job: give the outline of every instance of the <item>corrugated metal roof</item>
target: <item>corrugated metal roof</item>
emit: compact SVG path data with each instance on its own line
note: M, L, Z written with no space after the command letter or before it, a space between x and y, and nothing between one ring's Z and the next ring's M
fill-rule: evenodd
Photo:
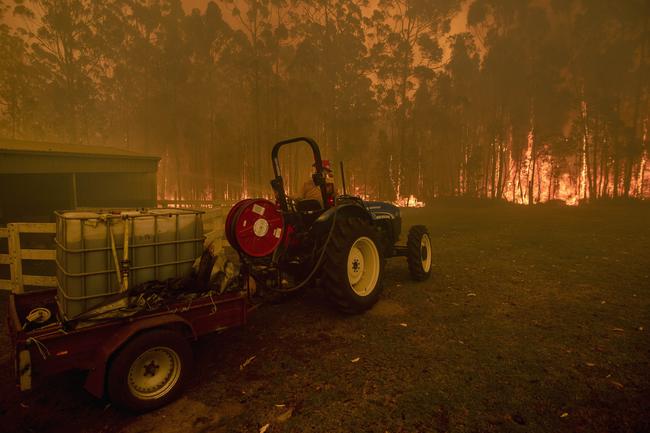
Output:
M139 153L124 149L100 146L91 146L75 144L8 139L0 138L0 153L50 154L63 154L73 156L92 156L94 157L152 159L159 160L158 156Z

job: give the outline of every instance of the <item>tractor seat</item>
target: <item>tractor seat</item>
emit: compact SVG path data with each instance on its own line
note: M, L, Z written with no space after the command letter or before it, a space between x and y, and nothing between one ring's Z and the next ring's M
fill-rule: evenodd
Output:
M307 212L318 211L322 210L324 208L319 201L314 199L306 199L304 200L298 200L296 203L296 210L301 213Z

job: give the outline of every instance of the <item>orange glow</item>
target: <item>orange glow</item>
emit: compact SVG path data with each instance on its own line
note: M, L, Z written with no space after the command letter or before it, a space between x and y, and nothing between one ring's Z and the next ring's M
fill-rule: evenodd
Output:
M579 204L579 197L575 186L569 173L565 173L560 176L558 192L556 196L558 200L563 200L566 204L571 206L575 206Z
M589 133L587 125L587 106L586 101L582 100L581 104L583 120L585 122L582 147L581 152L581 169L579 183L579 198L585 199L588 197L587 178L588 171L587 164L587 149Z
M412 194L407 197L402 197L398 196L396 200L392 203L397 206L402 207L411 207L420 208L425 206L425 203L419 200Z
M645 197L645 182L646 184L645 174L648 157L647 150L644 149L642 156L637 179L636 192L637 197ZM645 119L643 125L643 135L642 142L645 148L647 146L648 132L648 119Z

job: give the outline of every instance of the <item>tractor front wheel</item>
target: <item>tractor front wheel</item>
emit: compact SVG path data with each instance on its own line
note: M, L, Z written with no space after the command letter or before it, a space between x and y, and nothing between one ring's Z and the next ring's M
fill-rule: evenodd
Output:
M422 225L415 225L409 230L407 244L407 261L410 274L413 280L420 281L424 281L430 277L432 265L432 250L430 237L427 228Z
M377 302L382 288L383 258L379 244L377 231L368 221L358 218L342 218L337 221L325 254L325 258L322 266L323 276L322 282L327 293L339 309L347 313L360 313L370 308Z

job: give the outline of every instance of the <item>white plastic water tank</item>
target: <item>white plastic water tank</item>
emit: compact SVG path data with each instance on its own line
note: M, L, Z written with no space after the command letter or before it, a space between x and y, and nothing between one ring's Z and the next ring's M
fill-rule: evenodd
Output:
M103 302L104 298L121 291L111 245L114 240L119 265L124 255L125 227L128 226L128 257L130 262L129 287L134 287L149 281L180 277L190 273L193 261L201 255L203 242L202 211L182 209L151 209L153 210L98 212L83 211L57 212L57 231L56 235L58 300L65 319L71 319Z

